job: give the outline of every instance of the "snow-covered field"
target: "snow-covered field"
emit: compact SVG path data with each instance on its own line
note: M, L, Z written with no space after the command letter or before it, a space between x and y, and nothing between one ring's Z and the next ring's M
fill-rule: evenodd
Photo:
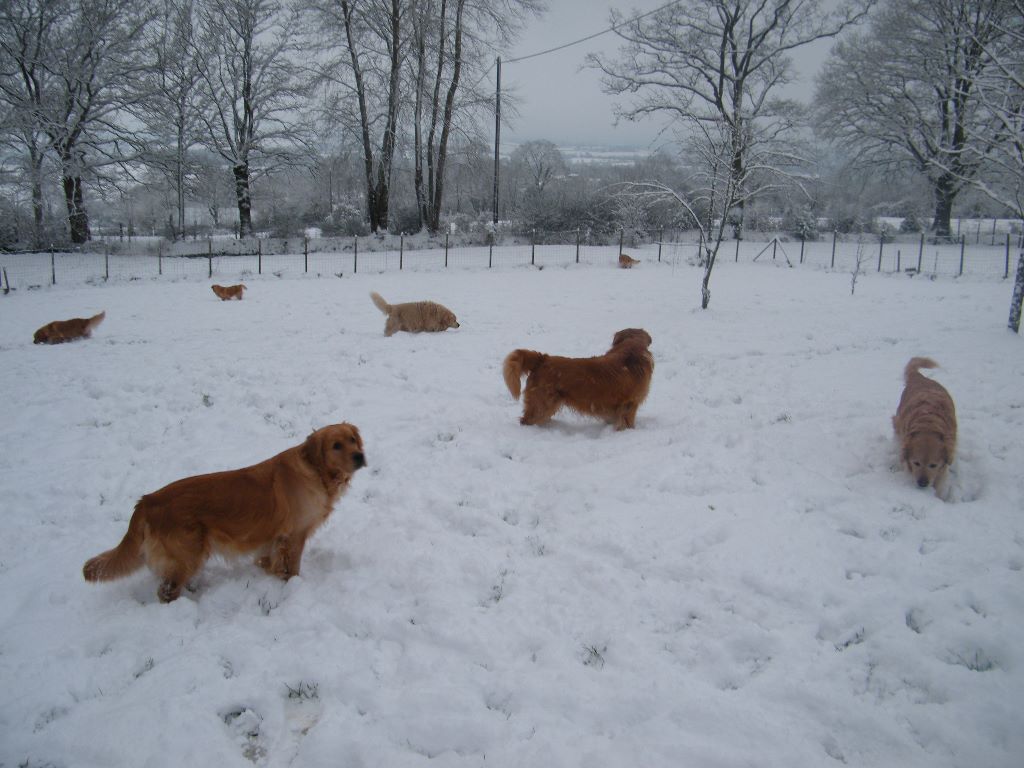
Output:
M33 767L244 766L762 767L863 766L1017 768L1024 758L1024 341L1004 328L1011 286L999 279L863 274L852 297L849 273L725 261L715 270L711 309L700 312L698 269L648 262L629 272L600 266L394 272L320 279L249 277L245 301L221 303L201 279L18 290L0 298L0 520L0 765ZM120 540L136 498L182 476L248 465L298 443L314 428L344 419L361 427L369 464L307 547L302 576L281 584L246 561L209 563L192 592L162 606L149 571L100 586L83 582L81 563ZM632 325L651 332L657 369L636 430L622 432L563 413L547 428L524 427L499 374L503 356L517 346L580 356L602 353L616 330ZM961 439L949 502L917 488L898 467L890 423L909 356L932 355L958 406ZM384 319L367 298L374 289L393 302L430 297L456 310L463 327L442 334L383 336ZM32 332L47 321L101 311L108 317L91 340L56 347L32 346Z

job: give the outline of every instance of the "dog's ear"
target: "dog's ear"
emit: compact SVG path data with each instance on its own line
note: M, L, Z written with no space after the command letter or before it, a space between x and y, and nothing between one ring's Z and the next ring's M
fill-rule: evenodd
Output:
M320 472L323 466L323 435L314 430L306 439L302 447L301 454L306 461Z

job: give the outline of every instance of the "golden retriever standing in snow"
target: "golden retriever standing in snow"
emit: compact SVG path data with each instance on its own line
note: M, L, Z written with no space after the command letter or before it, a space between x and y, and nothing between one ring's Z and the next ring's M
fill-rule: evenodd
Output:
M239 300L243 300L243 294L246 289L245 284L240 284L229 286L215 285L211 286L212 291L220 298L224 301L235 299Z
M618 266L623 269L627 269L631 268L635 265L640 263L640 260L631 257L627 254L621 252L618 258Z
M188 477L142 497L136 505L125 536L118 546L87 561L82 569L86 581L110 581L128 575L145 564L162 580L157 593L161 602L174 601L212 553L231 555L257 552L256 564L271 574L286 580L298 574L306 540L329 516L336 501L345 492L355 472L366 465L360 433L354 425L343 423L324 427L311 433L303 443L247 468Z
M389 304L376 292L371 292L370 296L373 302L387 317L384 334L389 337L398 331L417 332L439 332L451 328L459 328L455 314L442 305L432 301L422 301L403 303L393 305Z
M572 358L550 355L526 349L516 349L504 359L503 374L506 385L514 398L519 400L522 375L528 376L524 394L524 411L519 423L526 425L546 423L563 405L581 414L595 416L615 425L616 430L634 427L637 410L647 396L654 367L654 360L648 349L653 339L644 329L622 329L614 335L611 348L603 355L589 358Z
M920 373L919 368L935 368L938 364L929 358L914 357L907 364L904 371L905 385L896 413L891 420L899 443L901 462L915 479L920 488L932 486L940 497L943 493L948 468L954 459L957 436L957 427L954 402L948 392L942 385Z

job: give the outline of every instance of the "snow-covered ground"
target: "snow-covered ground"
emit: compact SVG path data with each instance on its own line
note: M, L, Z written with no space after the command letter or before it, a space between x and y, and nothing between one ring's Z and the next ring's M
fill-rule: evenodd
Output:
M0 766L188 766L645 766L864 766L1017 768L1024 752L1024 341L1004 328L1011 289L1006 281L866 273L851 297L849 273L725 261L715 269L711 309L700 312L697 268L647 262L630 272L599 266L396 272L316 279L248 277L245 301L221 303L202 279L17 290L0 298L0 681ZM120 540L137 497L187 475L248 465L298 443L314 428L345 419L361 427L369 464L307 547L302 576L281 584L246 561L209 563L192 592L162 606L149 571L100 586L82 581L81 563ZM636 430L623 432L563 413L547 428L524 427L499 374L503 356L518 346L577 356L602 353L616 330L632 325L651 332L657 369ZM957 400L961 438L949 502L917 488L898 467L890 423L908 357L924 354L943 365L933 373ZM368 300L371 289L393 302L430 297L456 310L462 328L441 334L383 336L384 318ZM32 346L32 331L49 320L95 314L108 313L93 339L56 347Z

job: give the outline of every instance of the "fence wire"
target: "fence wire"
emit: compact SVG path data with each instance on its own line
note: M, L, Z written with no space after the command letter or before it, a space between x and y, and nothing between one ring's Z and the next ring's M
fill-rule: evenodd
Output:
M646 262L698 265L703 257L698 236L694 232L656 233L652 239L635 234L612 245L587 243L583 238L562 237L560 245L542 242L490 245L433 244L430 248L407 248L404 243L383 250L374 238L287 238L248 240L216 240L169 243L161 240L92 244L98 250L75 252L0 253L0 284L5 290L60 285L155 279L236 281L255 275L327 277L372 272L523 267L527 266L616 265L620 251ZM756 263L861 272L917 272L938 276L970 275L1007 278L1018 244L1009 236L997 246L967 242L929 243L925 237L892 241L872 235L849 240L833 236L815 242L785 239L724 241L719 248L715 264Z

